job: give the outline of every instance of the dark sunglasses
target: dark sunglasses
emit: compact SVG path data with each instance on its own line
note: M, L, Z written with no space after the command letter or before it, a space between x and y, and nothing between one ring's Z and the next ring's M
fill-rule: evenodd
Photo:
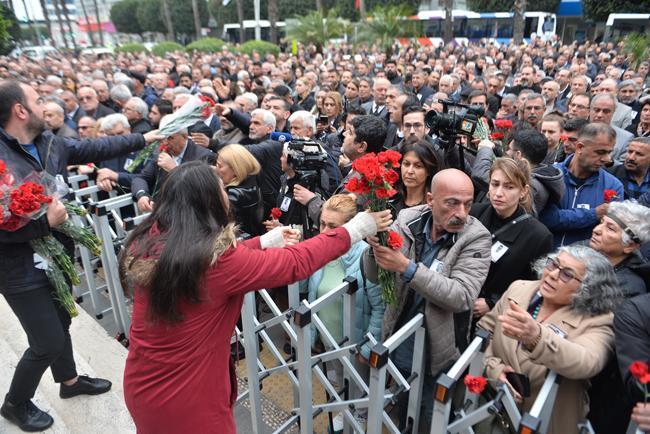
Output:
M583 283L581 279L577 278L572 270L566 268L562 268L556 260L552 258L548 258L545 268L550 272L557 270L559 270L559 277L562 282L567 283L573 279L581 283Z

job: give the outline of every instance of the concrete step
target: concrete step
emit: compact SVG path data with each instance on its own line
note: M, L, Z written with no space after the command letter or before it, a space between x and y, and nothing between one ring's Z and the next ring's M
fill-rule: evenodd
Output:
M127 350L105 332L92 317L79 307L79 315L72 320L71 333L78 374L109 379L113 384L112 390L108 393L97 396L81 396L66 400L59 399L59 385L55 383L49 371L44 374L37 392L37 398L43 398L35 403L44 410L51 409L55 422L50 432L62 432L74 434L135 433L135 427L124 403L122 381ZM0 301L0 341L6 351L0 350L10 354L0 356L2 363L2 380L0 393L6 393L16 363L27 347L27 339L19 322L3 298ZM10 358L14 363L6 363L4 358ZM4 426L0 424L0 432L4 433Z

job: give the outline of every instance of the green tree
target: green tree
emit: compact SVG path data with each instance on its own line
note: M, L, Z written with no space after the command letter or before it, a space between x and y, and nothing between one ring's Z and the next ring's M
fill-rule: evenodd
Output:
M289 39L294 39L305 44L312 43L316 45L318 51L322 53L322 47L331 39L341 37L344 33L345 20L338 17L338 12L334 9L330 9L326 15L321 11L316 10L304 16L299 18L287 25L287 35Z
M478 12L509 12L513 10L513 1L499 0L468 0L468 8L473 11ZM531 10L546 12L556 12L560 2L560 0L536 0Z
M194 36L196 33L193 16L191 0L176 0L169 3L170 12L173 25L176 34L181 34L189 36ZM201 18L201 26L207 26L209 18L209 15L206 1L200 0L198 6Z
M122 33L142 34L143 30L138 19L136 20L139 0L121 0L113 5L110 11L110 17L117 30ZM144 0L146 3L148 0Z
M137 6L136 17L142 32L159 32L164 33L165 28L162 17L162 5L160 0L128 0L135 2Z
M609 14L614 13L650 13L650 2L646 1L630 0L582 0L584 18L589 18L595 21L606 21Z
M15 46L15 41L21 39L21 30L17 19L13 11L3 5L0 5L0 55L8 55Z
M650 35L644 34L633 33L626 35L624 41L624 50L632 59L633 64L632 65L634 69L638 68L641 62L650 58Z
M377 6L371 13L367 21L360 30L359 37L359 41L371 44L375 43L388 55L394 43L396 38L405 37L414 37L418 34L417 29L419 22L405 19L413 13L412 9L405 5L400 6L394 5L390 5L385 7Z

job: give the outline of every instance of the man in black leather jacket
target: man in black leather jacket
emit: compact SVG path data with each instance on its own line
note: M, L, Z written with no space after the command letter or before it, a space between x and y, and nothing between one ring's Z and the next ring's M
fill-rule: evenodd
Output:
M64 222L68 217L64 206L57 200L49 205L45 215L14 232L0 228L0 291L20 321L28 337L29 347L17 365L9 391L0 410L0 414L26 431L41 431L53 424L52 417L35 406L31 400L45 370L49 367L56 382L60 382L60 397L67 398L82 394L99 394L108 391L112 385L109 381L77 375L69 331L71 319L67 312L52 296L52 288L44 271L36 268L34 254L28 242L50 234L52 228ZM43 118L43 101L31 86L13 81L2 81L0 85L0 158L18 181L32 172L46 172L53 176L66 178L66 167L71 164L97 163L115 156L144 148L145 142L159 138L155 132L145 136L138 134L80 141L58 137L45 130ZM71 239L56 235L71 252L73 246Z

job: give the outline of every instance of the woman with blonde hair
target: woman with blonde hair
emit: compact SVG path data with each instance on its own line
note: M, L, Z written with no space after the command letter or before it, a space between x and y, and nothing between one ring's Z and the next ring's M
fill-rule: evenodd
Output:
M497 158L492 166L490 172L488 196L489 202L478 203L473 206L470 214L478 219L491 232L493 241L491 266L486 280L474 306L474 317L481 317L490 310L513 281L522 279L529 280L534 279L533 262L541 256L551 251L553 238L549 230L532 215L532 198L530 186L530 171L526 161L507 158Z
M216 165L217 171L225 187L236 223L240 226L240 230L252 236L260 235L264 232L262 224L264 209L261 192L258 186L256 176L261 172L261 166L257 160L244 146L237 144L226 145L219 152Z

